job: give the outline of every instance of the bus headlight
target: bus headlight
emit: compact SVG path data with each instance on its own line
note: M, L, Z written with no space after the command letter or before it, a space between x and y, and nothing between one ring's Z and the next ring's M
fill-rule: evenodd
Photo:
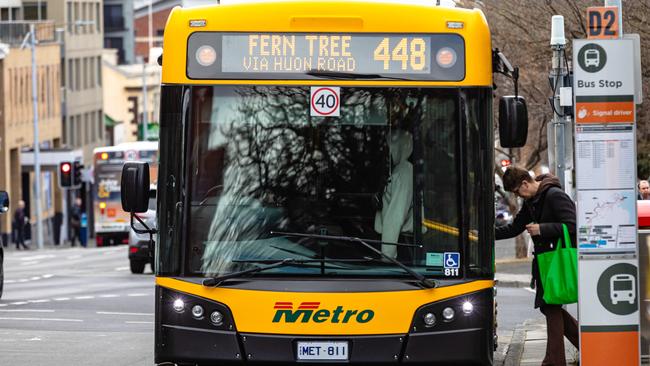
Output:
M434 326L436 322L436 318L434 314L432 313L427 313L423 318L423 320L426 326L429 327Z
M221 312L217 311L215 311L211 313L210 317L210 321L215 325L221 325L223 320L223 316Z
M176 312L180 313L184 311L185 305L182 299L176 299L173 303L172 307Z
M468 315L472 313L474 309L473 305L471 302L467 301L463 303L462 308L463 313L468 314Z
M191 310L193 318L200 319L203 317L204 311L203 307L199 305L194 305Z
M446 307L442 312L442 316L445 321L449 322L453 320L454 320L455 314L455 313L454 309L450 307Z

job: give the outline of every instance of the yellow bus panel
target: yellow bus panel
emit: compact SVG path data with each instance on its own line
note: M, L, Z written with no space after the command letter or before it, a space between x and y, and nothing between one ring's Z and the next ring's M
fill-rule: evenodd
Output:
M492 86L492 57L490 33L482 11L434 6L434 0L431 5L421 5L393 3L378 3L358 1L288 1L283 3L244 3L185 9L178 7L171 12L164 34L163 67L162 84L273 84L296 85L331 85L454 86ZM191 80L186 75L187 46L188 38L193 32L237 32L338 33L457 34L463 37L465 44L465 78L459 82L425 81L346 80ZM451 28L447 22L453 22L456 27L462 23L462 28Z
M467 294L471 301L471 293L494 287L494 280L481 280L445 287L407 291L337 293L301 292L285 292L250 290L209 287L172 278L158 277L155 284L165 288L219 302L229 307L234 319L238 332L251 333L309 335L360 335L399 334L408 333L416 310L426 304ZM296 316L296 310L310 311L310 321L301 321L308 316ZM287 321L290 312L294 314L293 321Z

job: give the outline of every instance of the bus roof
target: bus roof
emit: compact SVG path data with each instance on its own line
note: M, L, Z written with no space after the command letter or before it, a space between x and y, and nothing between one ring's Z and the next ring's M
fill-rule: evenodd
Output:
M300 84L337 85L415 85L492 86L492 54L491 39L486 19L481 10L436 6L436 0L426 1L351 1L347 0L313 1L277 0L273 1L242 2L184 9L178 6L171 11L164 33L163 68L162 83L167 84ZM269 33L275 32L298 33L370 33L457 34L463 37L465 48L466 70L464 79L456 82L428 81L328 80L190 80L186 74L187 46L189 36L196 32L246 32ZM462 28L458 29L450 27L448 22L463 23ZM205 24L190 26L190 21L205 20Z
M123 143L113 146L99 147L94 149L93 152L95 154L105 152L127 151L132 150L158 150L158 141L138 141L136 142L127 142Z

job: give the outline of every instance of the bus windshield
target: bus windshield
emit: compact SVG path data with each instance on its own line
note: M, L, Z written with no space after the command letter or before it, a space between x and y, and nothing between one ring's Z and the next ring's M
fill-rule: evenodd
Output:
M459 260L461 215L460 210L459 144L461 103L470 109L479 103L461 102L460 89L442 88L349 87L340 90L340 117L317 117L310 114L310 88L303 86L194 86L192 90L189 162L190 205L187 232L187 256L190 273L201 275L218 275L249 268L255 264L241 261L325 258L328 262L279 267L259 275L404 276L404 270L377 258L369 249L353 242L287 236L271 232L286 232L357 237L363 239L422 245L415 247L374 244L379 250L427 276L441 276L443 271L443 260Z

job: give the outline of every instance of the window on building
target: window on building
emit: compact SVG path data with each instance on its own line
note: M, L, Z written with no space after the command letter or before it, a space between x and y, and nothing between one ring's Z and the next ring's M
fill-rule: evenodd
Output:
M102 87L102 69L101 64L102 66L101 56L99 56L95 59L97 59L98 68L97 69L97 76L98 86Z
M123 8L121 4L104 4L104 28L106 32L117 31L124 30L125 28L123 12Z
M40 5L40 19L39 17L38 2L23 2L23 16L24 20L42 20L47 19L47 2L41 0Z
M67 63L67 73L68 77L67 81L67 85L65 85L68 89L72 90L74 85L74 77L73 79L74 74L73 65L73 60L68 58Z
M74 60L75 78L75 89L73 89L77 91L81 90L81 74L80 59L78 58Z
M90 5L86 2L81 3L82 9L82 19L84 26L83 24L82 30L84 34L90 33L89 32L90 27L88 24L89 20L90 22L90 17L88 9L88 5Z
M83 90L84 90L88 89L88 58L84 57L81 59L82 65L82 84Z
M102 20L101 7L99 3L96 3L95 5L96 19L96 30L98 33L101 32L101 26Z
M103 118L103 112L104 111L100 110L97 113L97 132L96 141L100 141L103 140L103 133L104 129Z
M121 37L105 37L104 40L104 48L111 49L117 49L118 51L118 64L124 64L125 62L125 55L123 43L123 38Z
M96 86L96 58L92 57L88 59L90 64L89 69L89 87L91 88L95 88Z
M92 128L94 124L93 115L94 114L89 113L85 113L84 116L84 129L85 135L84 133L85 139L84 144L87 144L92 142Z
M68 32L72 33L73 31L73 25L74 21L73 14L73 5L71 1L67 1L69 2L66 2L67 16L67 26Z
M0 11L0 21L9 21L18 20L18 12L19 8L1 8Z
M74 25L74 31L75 35L80 33L79 21L81 20L80 7L80 3L76 2L74 4L74 17L73 21Z

